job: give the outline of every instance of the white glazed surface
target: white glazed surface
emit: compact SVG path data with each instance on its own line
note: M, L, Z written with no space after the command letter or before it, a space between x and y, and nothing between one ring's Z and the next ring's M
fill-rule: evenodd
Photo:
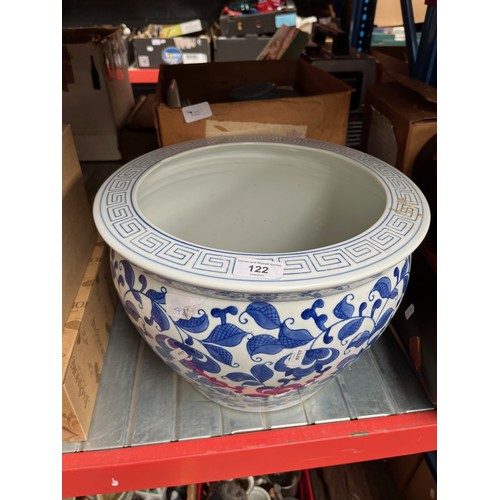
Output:
M239 137L188 142L156 151L122 167L101 187L94 204L94 215L99 232L112 249L111 260L115 286L129 317L149 345L167 363L210 399L228 407L250 411L268 411L292 406L315 393L331 377L357 359L381 335L399 305L409 280L410 256L426 234L431 214L420 190L405 175L377 159L341 146L303 139ZM275 266L277 275L240 274L242 259Z
M137 209L149 221L164 232L198 245L233 252L258 253L281 253L300 252L324 247L347 240L365 231L382 216L386 203L386 195L383 185L367 170L346 158L338 157L335 170L331 166L332 158L329 152L290 147L285 149L274 144L244 145L230 145L190 151L155 167L141 181L137 188ZM349 225L343 222L349 217Z

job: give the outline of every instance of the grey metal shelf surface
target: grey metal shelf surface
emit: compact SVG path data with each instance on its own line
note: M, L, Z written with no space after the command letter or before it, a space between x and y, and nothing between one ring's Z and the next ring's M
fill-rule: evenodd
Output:
M173 371L147 346L126 316L120 304L116 312L102 374L88 440L74 443L63 443L63 453L104 450L236 434L240 433L393 415L430 410L434 409L406 356L390 331L386 331L370 350L328 383L315 395L304 402L291 408L272 412L252 413L225 408L207 399Z

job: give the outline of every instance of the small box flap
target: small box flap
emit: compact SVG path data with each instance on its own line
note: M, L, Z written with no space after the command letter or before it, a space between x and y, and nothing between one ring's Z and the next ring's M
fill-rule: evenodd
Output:
M89 28L64 28L62 31L62 44L73 44L100 43L117 33L121 34L124 28L120 27L114 27L110 28L104 27L93 27Z

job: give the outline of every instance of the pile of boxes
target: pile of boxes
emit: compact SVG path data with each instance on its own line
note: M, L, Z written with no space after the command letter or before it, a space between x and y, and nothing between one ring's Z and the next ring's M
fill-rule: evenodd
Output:
M134 31L128 38L131 63L137 68L157 68L162 64L195 64L211 62L255 60L271 39L273 34L282 26L297 26L297 13L295 5L292 0L275 0L276 8L259 11L253 7L251 3L238 5L242 10L231 10L227 5L221 12L218 21L209 27L205 22L199 19L168 25L150 25ZM265 3L259 0L259 4ZM228 5L234 7L233 3Z
M197 19L191 21L174 25L149 25L143 30L137 31L128 38L135 66L139 68L157 68L162 64L193 64L206 63L212 61L211 48L211 38L204 28L201 20Z
M269 43L274 33L282 26L297 26L297 12L296 7L292 0L279 2L279 7L269 12L256 12L248 11L242 13L238 11L223 10L220 16L218 26L213 30L214 61L237 61L256 60L259 55Z

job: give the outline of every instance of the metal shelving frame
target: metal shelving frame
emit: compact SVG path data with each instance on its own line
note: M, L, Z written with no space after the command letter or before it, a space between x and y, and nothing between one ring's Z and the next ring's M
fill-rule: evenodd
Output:
M437 0L425 0L426 8L426 15L422 26L420 42L417 41L417 28L414 20L412 0L400 0L402 18L405 31L406 47L408 62L409 74L411 78L424 82L435 87L437 86ZM350 33L350 46L360 52L369 52L370 50L377 0L353 0Z
M376 8L377 0L353 0L349 35L350 39L350 46L359 52L369 52L371 44L371 39Z

